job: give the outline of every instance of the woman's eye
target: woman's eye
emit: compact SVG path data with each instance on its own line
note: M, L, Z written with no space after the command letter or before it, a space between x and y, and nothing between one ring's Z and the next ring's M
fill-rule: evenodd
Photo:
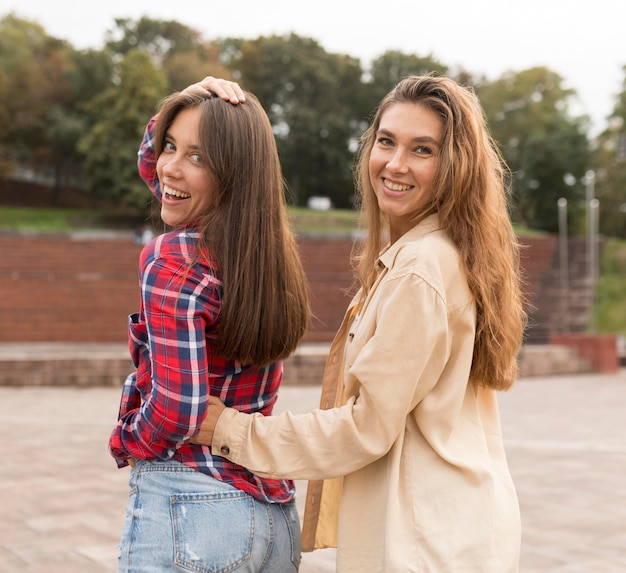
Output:
M393 144L391 140L388 138L384 137L380 137L377 139L377 143L382 146L390 146Z
M425 146L420 146L415 149L415 150L418 154L425 155L430 155L432 154L432 150L429 147Z
M198 154L193 154L192 153L191 158L195 163L201 164L202 162L202 156Z
M176 148L175 147L173 143L166 141L164 144L164 148L162 148L166 151L175 151Z

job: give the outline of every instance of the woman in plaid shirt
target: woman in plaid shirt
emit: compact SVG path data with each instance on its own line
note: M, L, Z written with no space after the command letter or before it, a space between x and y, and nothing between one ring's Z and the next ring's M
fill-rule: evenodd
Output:
M291 481L261 478L219 456L213 456L209 447L190 443L205 417L210 394L243 412L271 415L282 376L282 360L291 354L305 331L308 318L306 282L286 213L282 175L271 124L255 96L243 93L237 84L210 77L166 99L158 115L149 122L139 152L139 173L161 203L161 218L172 230L157 237L143 249L140 260L141 310L129 318L129 344L136 371L127 378L123 389L118 422L109 440L109 450L120 468L131 464L130 494L120 548L119 571L297 571L300 559L300 525L294 502L294 486Z

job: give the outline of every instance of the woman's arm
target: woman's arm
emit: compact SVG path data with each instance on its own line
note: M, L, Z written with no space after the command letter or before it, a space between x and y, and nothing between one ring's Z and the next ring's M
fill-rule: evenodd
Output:
M161 201L162 193L156 169L157 157L156 157L154 137L154 127L159 114L157 114L150 119L145 129L138 153L138 163L137 163L139 174L148 187L158 200Z
M317 410L301 415L285 412L277 416L247 415L215 403L209 407L206 424L194 439L212 446L213 453L227 458L264 477L301 479L323 479L341 476L361 468L386 454L404 430L407 416L436 384L448 358L449 340L447 308L438 293L420 278L413 275L406 275L386 284L377 310L376 330L360 351L346 373L346 388L356 388L344 406L327 410ZM216 428L211 436L211 424Z
M142 275L142 295L145 320L149 343L149 369L143 369L143 375L150 377L149 385L150 391L139 408L131 410L119 420L110 441L111 454L119 460L130 456L141 459L167 459L198 430L205 414L211 378L208 363L206 343L207 328L217 320L219 282L210 273L201 272L193 267L187 270L187 263L182 259L160 256L148 263Z

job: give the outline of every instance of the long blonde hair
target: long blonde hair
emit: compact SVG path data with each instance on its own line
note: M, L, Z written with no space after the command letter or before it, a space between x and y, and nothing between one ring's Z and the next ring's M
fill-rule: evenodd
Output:
M198 226L200 234L198 257L208 253L216 259L223 292L217 348L220 355L247 364L262 366L291 354L306 331L309 315L307 286L296 243L290 228L286 211L285 188L274 135L267 115L254 95L246 92L246 103L233 105L215 97L181 94L174 94L165 100L155 127L155 143L157 155L162 151L166 133L179 112L190 107L200 107L199 135L202 152L212 178L216 183L216 194Z
M363 221L369 232L356 256L357 271L364 293L371 288L376 274L375 262L383 245L386 220L379 208L369 176L369 159L383 113L394 103L414 103L425 106L442 118L443 137L432 200L415 217L416 222L432 213L438 213L440 224L457 247L477 309L477 323L471 377L480 384L499 390L509 389L517 377L517 357L523 338L526 322L519 270L520 247L510 221L507 206L507 170L501 155L488 132L483 112L474 93L449 78L429 76L406 77L381 101L369 129L362 135L355 175L357 192L361 202Z

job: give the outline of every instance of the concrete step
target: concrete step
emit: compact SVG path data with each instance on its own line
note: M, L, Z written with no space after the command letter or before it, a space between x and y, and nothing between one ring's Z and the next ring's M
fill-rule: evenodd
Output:
M98 344L90 343L78 344L56 343L0 343L0 386L75 386L80 387L121 386L128 375L134 368L129 356L127 344ZM284 361L284 383L292 385L308 385L321 383L324 368L330 345L326 343L300 345L292 357Z
M74 386L78 387L121 386L125 378L133 369L126 344L108 344L88 343L78 344L56 343L0 343L0 386ZM580 357L573 347L543 344L539 345L527 344L522 349L519 357L520 377L540 376L591 372L593 370L588 361ZM309 343L300 345L292 357L284 361L284 384L304 386L317 385L321 383L326 360L330 347L328 343Z
M568 346L545 344L526 344L522 349L519 356L519 365L520 377L547 376L564 374L583 373L592 372L590 362L579 355L575 348Z

